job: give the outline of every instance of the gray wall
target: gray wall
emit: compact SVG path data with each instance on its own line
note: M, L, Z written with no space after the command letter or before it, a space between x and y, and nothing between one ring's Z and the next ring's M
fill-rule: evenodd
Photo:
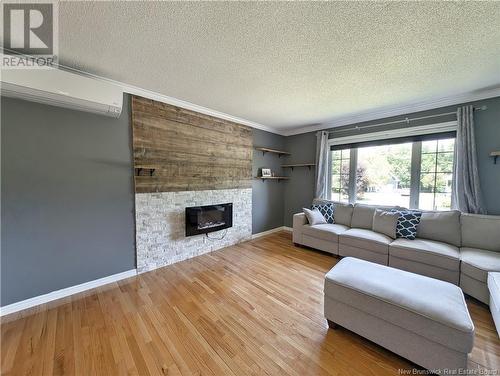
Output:
M283 226L283 218L284 198L283 194L287 181L281 181L253 179L252 186L252 233L254 234ZM263 153L254 149L253 154L253 160L252 177L260 175L259 169L264 168L270 168L278 175L283 175L281 164L284 164L286 159L282 157L279 159L277 154L267 153ZM265 147L280 150L285 149L285 137L280 135L275 134L256 129L253 129L253 143L254 147Z
M1 134L2 191L1 288L1 305L4 305L134 268L135 264L134 233L134 203L129 100L126 98L122 116L117 119L2 97ZM279 158L273 154L254 151L253 176L257 176L259 168L266 167L291 177L287 182L253 180L253 234L285 225L291 227L293 214L311 204L314 188L314 169L300 168L282 171L281 163L315 163L315 132L287 137L253 129L253 145L288 150L293 154L287 158ZM492 214L500 214L500 199L497 192L500 179L500 164L494 165L488 154L493 150L500 150L500 97L473 103L477 106L488 105L488 110L475 113L480 178L488 211ZM412 117L456 110L456 106L407 115ZM383 122L391 119L379 119L371 123Z
M500 215L500 197L498 193L498 185L500 181L500 163L494 166L492 158L488 156L492 150L500 150L500 97L470 103L477 107L485 105L489 108L485 111L476 111L475 118L476 141L478 154L478 168L485 202L489 214ZM301 211L302 207L310 205L313 197L314 187L314 174L303 174L292 177L285 190L285 197L284 220L285 226L291 226L293 214ZM286 138L286 147L292 154L292 158L297 162L309 160L314 161L315 157L316 141L315 131ZM455 111L458 105L421 112L356 124L360 126L385 122L402 119L406 117L410 118ZM443 117L430 119L411 123L412 126L455 120L456 116L452 115ZM359 130L354 132L342 132L342 137L353 133L360 134ZM390 129L402 126L400 125L384 127L383 129ZM342 128L351 128L353 124Z
M35 296L135 268L134 225L134 203L129 100L125 100L123 113L118 119L2 97L1 130L1 189L1 232L1 306Z
M285 199L284 210L284 226L292 227L292 220L293 214L302 211L302 207L310 207L314 194L314 185L315 169L301 168L295 168L291 173L291 178L286 184L284 195ZM315 163L316 141L315 133L307 133L299 135L286 137L286 149L292 154L289 158L290 163L296 164L305 163Z
M489 155L491 151L500 151L500 97L482 101L477 103L477 105L487 105L488 109L485 111L480 111L475 113L476 144L478 153L478 167L483 194L487 210L489 214L500 215L500 197L499 193L500 175L500 161L493 165L493 160Z

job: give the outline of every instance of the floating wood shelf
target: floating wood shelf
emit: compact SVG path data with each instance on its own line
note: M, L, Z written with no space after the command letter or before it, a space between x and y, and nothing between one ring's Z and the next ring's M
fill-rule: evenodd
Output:
M286 180L290 179L289 177L281 176L271 176L269 177L259 176L255 178L257 179L261 179L262 181L269 180Z
M500 151L493 151L495 152L491 152L490 155L492 158L493 156L494 164L498 163L497 162L497 159L500 155Z
M317 165L313 163L310 164L289 164L283 165L280 167L285 168L291 168L292 170L296 167L308 167L309 171L312 167L314 167Z
M291 153L284 151L278 150L262 147L256 147L255 149L262 152L263 154L263 155L267 152L271 153L278 154L278 157L291 155Z
M155 166L136 165L134 167L136 171L136 176L142 176L139 174L143 171L141 170L148 170L150 176L154 176L153 175L157 167Z

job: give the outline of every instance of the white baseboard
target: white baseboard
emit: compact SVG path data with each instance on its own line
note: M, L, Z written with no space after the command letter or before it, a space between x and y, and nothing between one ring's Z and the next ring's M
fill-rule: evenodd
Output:
M293 228L291 227L283 226L283 228L282 228L284 231L293 232Z
M137 275L136 269L126 271L95 280L48 293L4 306L0 308L0 316L2 316L13 313L62 298L81 292L104 285Z
M251 238L252 239L260 238L260 237L268 235L276 232L283 231L291 231L293 230L289 227L281 226L273 229L258 233L252 235Z

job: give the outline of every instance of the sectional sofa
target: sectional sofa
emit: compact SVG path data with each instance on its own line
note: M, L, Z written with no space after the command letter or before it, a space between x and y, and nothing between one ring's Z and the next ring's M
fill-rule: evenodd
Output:
M394 207L374 206L357 204L355 205L333 202L335 206L334 217L334 224L309 225L306 216L302 213L295 214L293 218L293 242L344 257L350 256L389 266L449 282L460 286L465 293L486 304L490 303L487 283L489 271L500 271L500 216L464 214L457 211L423 211L417 230L417 238L413 240L398 238L394 239L386 235L373 231L372 226L375 209L387 210Z

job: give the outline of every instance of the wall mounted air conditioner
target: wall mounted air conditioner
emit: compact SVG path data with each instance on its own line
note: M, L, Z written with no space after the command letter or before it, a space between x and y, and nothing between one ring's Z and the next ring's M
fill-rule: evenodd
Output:
M58 69L4 69L1 73L1 95L62 107L105 115L117 118L121 114L123 102L123 92L120 87L107 82L82 76Z

